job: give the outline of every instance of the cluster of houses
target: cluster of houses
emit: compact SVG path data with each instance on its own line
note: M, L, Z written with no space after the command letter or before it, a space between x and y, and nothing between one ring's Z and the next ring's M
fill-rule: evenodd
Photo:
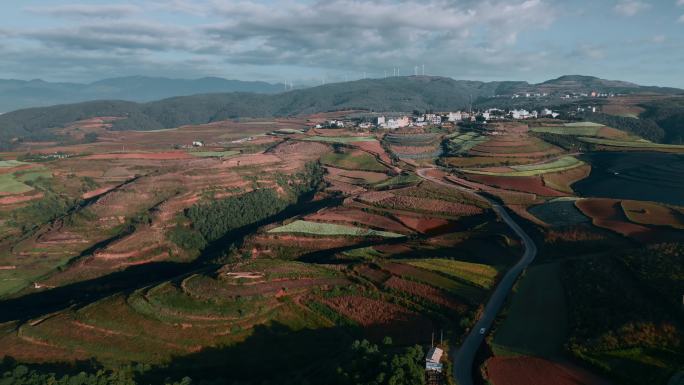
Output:
M354 121L348 120L330 120L323 124L316 125L316 128L345 128L354 127L365 130L376 129L394 130L402 128L413 127L442 126L455 125L461 122L478 122L485 123L491 121L504 120L509 119L520 120L542 118L557 118L560 114L552 110L545 108L539 111L530 111L523 109L518 109L506 110L495 108L472 112L460 111L441 113L428 113L417 115L397 115L391 116L387 115L377 116L371 119L367 118Z
M609 93L603 93L596 91L591 91L593 92L585 93L568 93L560 96L561 99L575 99L591 97L592 98L611 98L617 96L619 96L619 94Z

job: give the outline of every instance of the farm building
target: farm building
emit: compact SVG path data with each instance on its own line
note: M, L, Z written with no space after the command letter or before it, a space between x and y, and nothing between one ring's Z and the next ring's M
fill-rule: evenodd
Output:
M440 362L443 354L443 350L437 347L432 347L428 352L426 359L426 370L431 371L435 371L441 373L443 368L443 366Z

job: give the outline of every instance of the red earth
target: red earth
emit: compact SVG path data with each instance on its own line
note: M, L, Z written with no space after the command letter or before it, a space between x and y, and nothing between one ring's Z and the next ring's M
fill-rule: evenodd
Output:
M501 176L479 175L469 175L468 178L484 184L510 190L533 193L542 196L555 197L564 196L567 195L545 186L541 178L542 177L511 177Z
M555 362L533 357L494 357L486 361L486 374L489 381L495 385L608 385L609 383L590 373L583 369L568 363Z
M642 241L648 241L651 237L652 229L629 222L622 209L620 200L608 199L584 199L576 202L576 206L586 215L592 219L594 225L611 230L620 234Z
M146 153L117 153L97 154L84 157L81 159L89 160L112 159L144 159L161 160L184 159L194 159L194 157L186 152L182 151L170 151L168 152Z

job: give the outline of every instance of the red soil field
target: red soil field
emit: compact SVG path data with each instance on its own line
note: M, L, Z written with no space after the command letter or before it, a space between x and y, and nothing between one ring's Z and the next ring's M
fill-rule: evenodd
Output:
M389 288L405 292L425 299L438 305L463 312L467 311L467 306L464 305L455 300L451 299L448 295L437 289L427 285L416 282L403 279L396 276L393 276L383 284Z
M4 196L0 197L0 205L9 205L23 203L28 202L35 199L40 199L45 195L42 193L37 193L39 194L24 195Z
M573 193L572 184L589 176L591 172L591 166L587 164L582 166L576 167L572 169L555 173L549 173L542 175L545 185L552 186L559 189L564 192Z
M329 179L327 180L330 184L326 190L331 191L337 191L343 194L348 195L352 195L361 193L367 190L362 187L353 184L336 180L331 180Z
M430 322L421 316L402 307L391 303L359 296L343 296L326 299L324 303L345 316L357 322L363 326L379 326L392 325L398 327L404 327L413 331L428 328L429 330Z
M140 159L163 160L188 159L194 159L194 157L183 151L168 151L170 152L146 153L112 153L91 155L81 158L87 160L116 159Z
M364 227L369 227L375 229L401 233L403 234L410 233L409 229L393 219L383 216L369 213L359 210L351 208L337 207L339 208L327 209L323 210L305 217L306 220L333 223L357 225Z
M432 218L422 217L403 215L395 215L395 217L401 221L404 225L416 231L424 234L444 227L449 226L450 222L448 220L437 218Z
M397 210L412 211L422 211L453 216L466 216L479 214L483 212L481 208L471 205L426 198L422 198L402 196L396 196L390 193L384 192L374 192L361 195L358 199L364 203L368 203L380 207Z
M106 186L93 190L87 192L82 194L81 198L84 199L89 199L99 195L101 195L110 191L114 189L118 185L108 185L110 186Z
M631 237L641 241L648 241L651 237L652 229L629 222L624 213L621 206L620 200L608 199L584 199L576 202L576 206L586 215L592 219L594 225L614 231L625 236Z
M392 162L389 156L379 142L375 141L370 142L359 142L351 143L351 145L369 153L370 153L379 157L381 161L387 164L391 164Z
M547 187L544 184L541 177L512 177L500 176L478 175L473 175L468 178L487 185L488 185L510 190L532 193L542 196L553 197L565 196L565 194Z
M609 383L586 371L571 364L554 362L538 358L530 357L494 357L486 361L486 377L495 385L609 385Z
M223 161L223 165L226 167L249 166L260 165L280 162L281 158L277 156L269 154L249 154L231 158Z
M358 183L378 183L389 178L385 173L367 171L347 170L328 166L326 168L328 172L328 176L332 179L351 184Z

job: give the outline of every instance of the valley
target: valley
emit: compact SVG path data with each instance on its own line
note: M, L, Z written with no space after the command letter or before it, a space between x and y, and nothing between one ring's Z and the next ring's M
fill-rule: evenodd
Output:
M355 356L362 350L389 366L410 355L404 370L387 373L421 373L422 351L438 333L446 349L444 383L453 383L452 370L499 385L580 379L582 384L664 382L681 368L682 315L668 285L680 285L681 247L684 212L677 191L683 146L650 143L622 130L587 121L548 119L491 121L486 127L442 124L391 130L325 126L331 121L351 121L360 111L340 111L278 118L235 119L149 131L112 130L116 117L101 116L69 122L60 131L76 141L33 141L21 143L0 155L0 341L9 371L19 363L37 374L44 368L73 375L81 371L123 377L143 383L181 383L186 376L202 384L223 379L243 383L346 383L344 372L370 379L377 374L373 368L356 366ZM659 293L661 300L654 304L638 303L639 311L629 312L617 288L629 288L631 299ZM623 318L587 316L609 302ZM622 369L638 363L640 370L627 378ZM606 287L601 297L591 295L592 287ZM274 362L271 371L258 370L264 361ZM641 255L651 255L663 263L655 265ZM467 346L472 362L462 358Z

